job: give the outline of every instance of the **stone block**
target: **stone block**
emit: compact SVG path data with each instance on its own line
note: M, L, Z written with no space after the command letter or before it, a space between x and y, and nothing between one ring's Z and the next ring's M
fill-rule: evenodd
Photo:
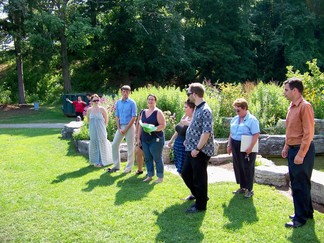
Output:
M89 140L75 140L75 142L76 148L78 152L84 155L88 155L89 151Z
M312 188L311 189L311 193L312 201L324 205L324 172L313 170L311 180L311 184Z
M210 159L209 163L213 165L220 165L225 163L232 162L232 155L224 154L219 154L221 155L212 156Z
M166 145L164 145L162 153L162 156L164 164L169 164L171 163L170 154L171 149Z
M288 186L289 182L288 167L286 166L268 166L260 165L262 166L257 166L255 169L255 179L256 183L270 185L281 187L286 186Z
M84 124L82 121L73 121L69 123L63 126L65 127L61 130L61 132L62 138L64 139L68 139L72 138L72 135L75 131L80 129Z

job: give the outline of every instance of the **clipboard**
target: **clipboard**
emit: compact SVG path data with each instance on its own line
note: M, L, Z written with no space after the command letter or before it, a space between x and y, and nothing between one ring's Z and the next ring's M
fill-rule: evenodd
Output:
M240 152L245 152L246 150L250 145L252 141L252 137L254 136L246 135L242 135L241 139L241 143ZM258 141L258 139L252 150L252 152L258 153L259 146Z

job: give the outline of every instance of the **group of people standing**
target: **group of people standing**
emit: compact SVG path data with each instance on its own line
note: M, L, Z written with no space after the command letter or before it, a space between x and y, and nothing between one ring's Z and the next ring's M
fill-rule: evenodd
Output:
M120 170L120 163L119 148L121 141L125 138L127 142L128 154L127 163L123 173L130 173L134 164L135 150L138 164L137 174L143 174L143 156L146 165L147 177L142 181L147 182L152 180L155 174L157 175L156 183L162 183L164 175L164 166L162 156L163 147L165 143L164 130L167 125L162 111L156 106L157 100L156 95L150 94L147 98L147 108L141 111L136 123L137 109L135 101L129 97L131 90L130 85L121 86L122 98L116 102L116 118L117 128L112 144L107 139L106 127L108 122L107 111L98 104L100 97L94 94L91 98L92 107L88 109L87 114L89 126L90 139L89 160L96 166L114 165L106 170L111 173ZM175 127L175 132L167 145L174 148L174 160L178 172L191 193L185 200L196 200L186 211L188 214L207 210L208 194L208 179L207 168L210 157L214 155L214 136L213 129L214 123L211 109L204 99L204 86L199 83L192 83L187 90L188 99L184 103L184 115ZM314 115L312 107L302 96L304 87L302 81L298 78L292 78L284 81L284 95L291 103L288 109L286 124L286 138L281 157L287 158L295 211L293 215L288 216L293 220L284 226L296 228L305 224L307 220L313 218L313 210L310 192L310 180L314 164L315 152L312 140L314 135ZM230 132L228 140L227 152L232 155L234 172L236 181L240 186L233 194L244 194L245 199L253 196L254 170L257 152L253 149L258 142L260 133L259 120L248 111L248 102L243 98L238 98L233 103L233 107L237 115L230 121ZM242 150L242 136L249 136L248 144ZM143 128L141 124L150 124L155 127L151 132Z

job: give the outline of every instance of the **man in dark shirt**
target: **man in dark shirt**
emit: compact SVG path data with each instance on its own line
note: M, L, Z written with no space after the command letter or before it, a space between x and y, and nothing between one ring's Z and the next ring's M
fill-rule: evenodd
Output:
M185 143L186 147L186 159L182 171L182 177L185 183L190 190L192 195L196 198L196 202L191 207L187 209L186 213L195 213L201 211L205 211L207 207L208 195L207 197L208 185L207 166L210 158L214 153L213 119L212 112L210 108L204 99L204 86L199 83L191 83L187 91L188 99L196 105L192 120L187 130Z
M282 157L288 159L289 174L290 178L295 214L290 216L289 217L293 220L285 224L286 227L296 228L304 225L308 219L313 219L313 209L311 197L311 178L315 157L315 150L313 142L312 142L314 134L314 113L311 104L304 99L302 95L304 89L302 80L298 78L290 78L284 82L284 94L287 99L291 101L286 118L286 138L284 147L282 151Z

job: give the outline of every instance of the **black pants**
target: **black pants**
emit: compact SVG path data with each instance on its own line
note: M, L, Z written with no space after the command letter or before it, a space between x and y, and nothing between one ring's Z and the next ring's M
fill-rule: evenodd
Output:
M300 149L298 147L294 148L290 148L288 152L288 161L289 173L291 184L292 193L294 205L295 215L294 221L295 219L299 222L304 223L312 216L314 211L313 209L311 197L311 177L315 159L315 148L313 142L312 142L306 155L303 161L303 164L298 165L294 163L294 159Z
M76 112L76 116L80 116L80 117L83 122L84 119L83 112Z
M250 192L253 188L255 170L255 167L256 153L250 153L249 158L246 158L246 153L244 152L240 152L240 150L241 142L236 140L231 139L232 150L233 164L234 171L237 184L240 184L240 188L244 188L249 190Z
M203 153L204 152L199 152L196 158L191 156L191 152L187 152L185 161L182 170L182 177L185 183L195 197L196 199L196 208L199 210L206 210L207 203L208 197L207 195L208 191L208 181L207 168L210 157Z

